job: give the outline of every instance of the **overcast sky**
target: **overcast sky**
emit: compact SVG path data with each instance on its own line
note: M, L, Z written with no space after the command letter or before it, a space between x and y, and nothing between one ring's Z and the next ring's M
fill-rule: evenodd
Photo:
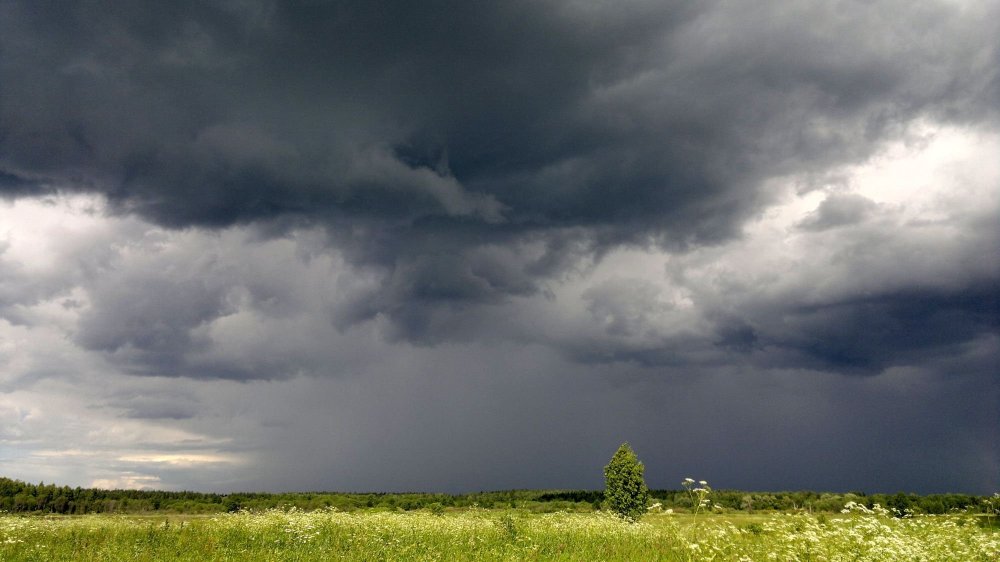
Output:
M999 1L503 1L92 1L0 0L0 476L70 485L205 490L465 491L518 488L601 488L603 467L620 443L629 440L644 463L650 487L675 488L688 476L722 488L994 493L1000 489L1000 12Z

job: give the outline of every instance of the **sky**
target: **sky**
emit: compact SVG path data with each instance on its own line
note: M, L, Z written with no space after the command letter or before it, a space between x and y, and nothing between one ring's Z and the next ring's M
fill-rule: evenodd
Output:
M76 486L216 491L467 491L524 488L602 488L604 466L622 441L632 443L652 488L678 488L683 478L705 479L716 489L990 493L1000 487L1000 1L799 1L795 2L540 0L426 2L218 0L190 2L0 0L0 476Z

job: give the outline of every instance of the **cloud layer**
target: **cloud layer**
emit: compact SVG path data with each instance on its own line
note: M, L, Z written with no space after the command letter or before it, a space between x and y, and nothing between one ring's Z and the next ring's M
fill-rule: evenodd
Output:
M164 4L6 2L0 8L0 413L6 420L0 454L25 479L81 478L48 465L59 450L92 482L179 487L476 488L597 485L588 471L627 438L651 461L724 475L734 486L866 487L989 491L996 487L1000 281L998 72L997 3L810 3L743 6L730 3L444 2L421 8L393 2L275 3L251 0ZM859 467L858 483L819 467L828 455L815 442L827 443ZM468 460L468 475L436 462L452 453ZM723 462L737 449L746 475ZM967 437L957 440L922 419L930 419ZM943 449L955 462L952 473L937 462ZM72 414L77 430L53 431ZM307 458L294 469L273 459ZM781 453L806 448L808 459Z

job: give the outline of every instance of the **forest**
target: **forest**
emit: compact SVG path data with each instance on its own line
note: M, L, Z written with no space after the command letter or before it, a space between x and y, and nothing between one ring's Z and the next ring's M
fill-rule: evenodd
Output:
M29 483L0 476L0 512L33 514L142 513L212 513L294 508L304 510L332 508L343 511L371 510L408 511L427 509L433 511L461 508L517 508L535 512L588 512L600 509L605 493L593 490L523 490L489 491L460 494L423 493L352 493L328 492L262 493L258 492L221 494L188 491L110 490ZM858 491L839 493L804 491L760 492L718 489L711 492L716 511L758 513L798 511L821 513L838 513L848 501L869 507L878 504L902 514L944 514L962 511L977 513L984 509L986 497L966 494L944 494L880 493L868 494ZM661 508L682 512L692 507L691 498L684 490L650 490L650 500L660 504Z

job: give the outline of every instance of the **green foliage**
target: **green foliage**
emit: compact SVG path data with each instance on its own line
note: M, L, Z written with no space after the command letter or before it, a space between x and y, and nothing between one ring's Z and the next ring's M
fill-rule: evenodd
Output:
M606 486L605 495L605 504L609 510L623 518L634 521L639 519L646 511L649 495L643 476L644 472L644 467L628 443L623 443L616 452L609 463L604 469Z
M497 522L498 527L501 529L503 535L508 543L517 540L518 530L517 524L512 515L505 513Z

